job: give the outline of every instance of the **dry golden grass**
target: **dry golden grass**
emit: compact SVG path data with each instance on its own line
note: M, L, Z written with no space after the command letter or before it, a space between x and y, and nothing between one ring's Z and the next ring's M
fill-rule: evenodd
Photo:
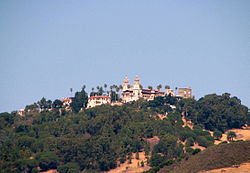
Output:
M51 170L40 172L38 173L58 173L56 169L51 169Z
M235 140L242 140L247 141L245 140L250 140L250 129L248 128L244 128L246 129L231 129L227 131L223 134L221 139L219 140L215 140L214 144L218 144L224 141L227 141L227 133L228 131L232 131L236 133L237 137L236 136Z
M201 171L198 173L250 173L250 163L244 163L242 164L241 164L238 166L229 167L225 168L216 169L208 171Z
M194 143L194 144L195 145L190 147L194 149L199 149L204 150L207 148L202 146L201 147L198 143Z
M133 153L132 159L132 163L131 164L127 163L129 162L127 161L119 166L119 167L116 168L106 172L107 173L140 173L144 171L149 170L151 167L147 165L147 160L145 156L145 152L139 152L139 159L136 159L136 153ZM140 163L143 161L144 163L144 167L141 167Z

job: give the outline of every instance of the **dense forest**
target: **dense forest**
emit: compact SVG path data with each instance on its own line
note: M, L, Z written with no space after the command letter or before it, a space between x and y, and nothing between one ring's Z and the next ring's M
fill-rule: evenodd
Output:
M38 167L43 171L51 169L56 169L61 173L94 172L106 171L115 168L131 158L132 153L143 151L148 155L148 163L153 167L149 172L155 172L160 166L170 164L175 161L180 160L198 152L190 148L195 142L202 146L207 147L212 146L215 137L211 136L209 132L202 130L205 129L220 132L233 128L238 128L250 123L250 115L246 106L242 105L240 100L236 97L232 97L227 93L220 95L213 94L205 96L199 100L191 99L182 99L168 95L164 97L158 97L151 101L140 100L118 106L104 105L89 109L85 109L88 97L83 87L81 92L76 92L71 105L72 111L67 111L59 100L49 101L44 98L37 103L26 106L25 115L20 117L16 112L0 114L0 172L20 172L31 173L39 172ZM160 141L151 150L147 139L158 135ZM195 124L193 129L183 126L182 116L184 116ZM162 120L157 116L160 114L167 117ZM185 146L179 141L186 141Z

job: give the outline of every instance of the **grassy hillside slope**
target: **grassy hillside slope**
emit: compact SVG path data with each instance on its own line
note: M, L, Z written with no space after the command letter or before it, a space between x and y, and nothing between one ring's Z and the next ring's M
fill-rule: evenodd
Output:
M229 167L233 165L238 165L242 163L246 162L250 160L250 141L241 141L243 142L238 142L227 144L222 144L215 146L210 147L207 149L201 152L196 155L192 156L187 160L184 160L176 164L170 165L172 166L167 166L160 170L159 173L193 173L204 170L210 170L214 169L219 168Z

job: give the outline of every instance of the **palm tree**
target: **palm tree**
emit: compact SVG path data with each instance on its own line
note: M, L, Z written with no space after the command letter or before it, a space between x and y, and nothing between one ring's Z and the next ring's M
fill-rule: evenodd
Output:
M116 87L116 91L117 93L121 90L120 89L117 85Z
M93 86L91 90L92 90L92 91L90 95L93 96L95 95L95 91L94 93L95 88Z
M171 88L170 87L169 85L165 85L165 89L167 90Z
M96 88L97 89L96 94L98 95L100 88L98 85Z
M152 90L154 88L152 86L148 86L148 89Z
M159 90L163 87L162 86L160 83L157 87L158 91Z
M73 88L70 88L71 95L72 97Z
M87 85L83 85L82 88L82 90L85 90L86 86Z
M178 87L175 87L175 95L177 95L177 93Z
M103 95L103 91L104 93L102 85L99 89L99 91L98 91L100 95Z
M104 87L106 93L108 91L106 90L108 86L107 85L105 82Z

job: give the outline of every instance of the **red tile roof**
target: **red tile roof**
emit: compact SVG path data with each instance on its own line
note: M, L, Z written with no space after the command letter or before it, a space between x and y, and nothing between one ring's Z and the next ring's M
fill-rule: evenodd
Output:
M91 99L96 98L111 98L108 96L90 96Z
M73 100L70 98L62 98L64 99L60 99L60 101L64 102Z

